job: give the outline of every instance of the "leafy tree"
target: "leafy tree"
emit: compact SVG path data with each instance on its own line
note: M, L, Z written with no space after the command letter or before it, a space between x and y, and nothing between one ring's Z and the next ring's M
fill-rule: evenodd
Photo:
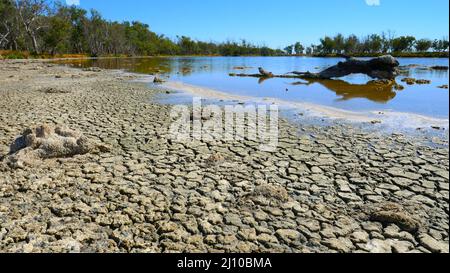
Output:
M415 37L409 36L400 36L402 37L395 38L393 41L393 48L394 52L411 52L415 42Z
M337 34L333 39L333 51L338 53L342 53L344 51L345 47L345 39L343 35L341 34Z
M427 39L419 39L421 40L417 40L415 44L416 51L421 52L425 52L429 50L432 47L433 43L431 40Z
M311 55L313 54L313 50L312 47L307 47L306 50L306 55L310 56Z
M327 36L322 39L320 39L320 48L322 53L324 53L328 54L333 53L333 52L335 48L335 41L331 38L328 36Z
M105 41L107 49L106 49L108 53L116 55L119 55L124 53L127 52L130 47L126 35L127 35L127 31L126 26L120 23L116 22L113 22L108 24L107 29L108 35L106 40Z
M66 9L72 26L71 33L70 42L73 49L69 52L77 53L81 53L86 52L87 48L87 42L84 30L85 26L88 24L86 16L87 14L86 10L78 8L76 6L72 6Z
M199 53L200 51L200 49L197 43L190 38L185 36L180 36L179 39L178 44L181 50L181 54L186 55L195 55ZM235 54L233 49L234 47L235 46L231 43L229 43L229 53L233 55L234 54Z
M44 26L42 23L42 19L46 12L48 7L45 0L15 0L14 2L20 23L21 23L26 33L32 41L32 46L35 53L40 53L40 50L38 42L39 35L41 31Z
M439 52L448 51L449 45L449 43L448 38L444 38L439 40L437 39L433 42L432 47L434 50Z
M369 36L367 41L368 43L368 48L370 53L378 53L382 51L383 45L383 40L381 36L376 34L374 34Z
M294 47L293 45L290 45L286 47L285 46L284 51L285 51L287 55L292 55Z
M107 25L98 11L94 10L90 10L90 18L85 22L84 29L84 35L86 38L87 43L89 47L90 54L93 56L99 56L105 52L105 36L107 33L106 29Z
M10 0L0 0L0 48L5 46L9 44L11 41L12 34L13 30L14 16L14 8Z
M266 46L262 46L264 47L261 47L260 51L260 55L263 56L268 56L275 55L274 50Z
M125 36L128 41L131 45L130 47L132 55L154 55L158 53L158 48L156 42L158 39L157 35L149 30L149 26L138 21L134 21L134 22L126 24Z
M449 49L449 42L448 38L443 39L440 41L442 41L441 48L443 51L448 51Z
M358 37L355 35L351 35L345 39L344 47L344 51L349 54L356 53L358 49L359 41Z
M179 46L169 39L165 37L161 37L161 39L159 42L159 54L166 55L176 55L180 54L180 50ZM203 49L206 51L207 46Z
M393 41L395 38L395 34L393 31L389 30L386 32L382 32L381 36L382 42L382 52L387 53L387 52L391 52L393 47Z
M303 53L305 49L303 45L299 42L296 42L294 46L294 48L295 54L299 55L303 54Z
M70 37L70 31L71 27L70 22L63 17L57 16L52 16L47 19L47 23L48 27L44 35L44 41L45 45L49 50L49 52L53 55L58 51L63 52L67 52L67 42Z

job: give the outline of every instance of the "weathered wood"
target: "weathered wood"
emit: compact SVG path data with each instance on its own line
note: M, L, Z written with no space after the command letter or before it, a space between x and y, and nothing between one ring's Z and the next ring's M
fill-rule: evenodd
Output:
M284 75L276 75L261 68L259 68L260 74L230 74L230 76L245 77L270 78L276 77L277 78L289 78L312 79L328 79L344 77L351 74L362 73L376 79L383 79L394 80L399 73L398 69L399 63L395 58L389 55L388 55L366 60L360 60L346 56L342 56L347 60L344 62L340 62L336 65L328 68L318 73L292 71Z
M293 74L306 78L319 79L327 79L343 77L352 74L360 73L368 75L372 78L379 79L387 79L392 80L398 75L398 71L399 63L396 59L389 55L388 55L366 60L360 60L353 58L349 58L344 62L340 62L336 65L324 70L324 71L318 73L302 72L298 72L294 71Z
M271 74L273 75L269 77L265 75L259 74L245 74L239 73L241 74L234 73L230 73L229 76L234 77L250 77L267 79L270 78L286 78L299 79L303 79L303 77L302 76L294 75L290 75L286 74L284 75L277 75Z
M274 76L275 75L271 72L266 71L261 67L259 67L259 70L260 74L264 76L265 77L269 78Z

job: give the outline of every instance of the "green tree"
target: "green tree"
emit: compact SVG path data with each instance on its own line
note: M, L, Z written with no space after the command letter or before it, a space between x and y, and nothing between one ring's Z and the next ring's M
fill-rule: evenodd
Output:
M0 48L4 48L13 43L14 43L13 38L14 33L15 13L14 6L13 6L11 1L9 0L0 0Z
M394 52L403 52L408 51L406 52L412 51L415 41L416 40L415 37L409 36L400 36L402 37L395 38L393 41L393 48Z
M89 47L89 53L93 56L99 56L105 53L105 40L107 32L107 25L105 20L104 20L99 12L95 10L90 10L90 17L86 21L83 28L87 43Z
M296 55L302 55L305 49L305 48L300 42L296 42L294 46L294 50Z
M369 52L374 53L378 53L382 51L383 45L383 40L381 36L376 34L375 34L368 36L368 46Z
M107 36L105 40L106 45L106 49L109 54L118 55L128 53L130 45L127 39L127 31L126 26L118 22L112 22L107 25Z
M444 38L443 40L442 38L442 47L441 47L443 51L448 51L449 49L449 42L448 38Z
M266 46L264 46L260 48L260 55L263 56L270 56L275 55L275 54L274 50Z
M433 42L432 46L433 50L439 52L448 51L449 46L449 42L447 38L442 38L444 39L437 39Z
M126 37L129 41L131 50L130 51L130 55L140 55L144 56L145 55L149 56L157 54L159 49L157 44L158 40L158 36L154 33L149 30L149 26L137 21L131 23L127 23L126 32Z
M415 46L416 51L421 52L425 52L429 50L432 47L433 43L431 40L427 39L421 39L416 41Z
M290 45L286 47L285 46L284 51L285 51L287 55L292 55L294 47L293 45Z
M72 50L69 52L76 53L83 53L87 51L87 42L84 30L88 20L86 17L87 12L83 9L77 8L76 6L72 6L67 8L67 12L70 19L71 25L72 25L70 38L70 42L72 46Z
M393 41L395 38L395 34L393 31L389 30L386 32L382 32L381 36L382 40L382 52L387 53L387 52L391 52L393 47Z
M341 34L337 34L333 39L333 48L334 52L341 53L344 51L345 47L345 39L343 35Z
M333 39L328 36L325 37L321 39L320 40L320 49L321 53L329 54L333 52L335 48L335 43Z
M47 19L47 30L46 30L43 38L45 47L48 48L49 53L53 55L57 52L63 53L68 51L67 44L70 37L71 24L66 18L55 15Z
M19 20L18 20L31 41L32 46L34 53L40 53L39 41L40 35L44 26L42 22L44 15L48 8L45 0L17 0L13 2L18 15Z
M194 55L199 54L200 51L199 48L198 44L190 38L185 36L180 36L182 37L179 37L178 45L179 45L181 52L181 54L186 55ZM230 54L234 54L233 48L234 48L232 44L230 42Z
M306 53L305 51L306 55L311 56L313 54L313 50L312 47L307 47L306 49Z
M355 35L351 35L345 39L344 48L345 53L350 54L356 53L358 49L359 41L358 37Z
M180 54L180 50L179 46L168 38L167 38L163 36L160 37L159 46L159 52L157 53L164 55L176 55Z

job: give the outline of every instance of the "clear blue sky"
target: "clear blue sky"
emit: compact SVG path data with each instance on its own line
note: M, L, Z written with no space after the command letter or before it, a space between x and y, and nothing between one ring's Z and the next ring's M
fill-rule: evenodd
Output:
M389 30L393 30L398 35L410 34L420 38L441 38L449 34L449 0L443 0L163 0L80 0L81 7L88 9L94 8L101 12L104 17L111 20L124 21L138 20L150 25L151 30L175 39L176 35L186 35L196 39L208 41L224 41L228 39L238 40L244 38L254 43L267 45L276 48L281 48L296 41L301 41L306 45L317 43L319 38L325 35L333 35L337 33L362 35Z

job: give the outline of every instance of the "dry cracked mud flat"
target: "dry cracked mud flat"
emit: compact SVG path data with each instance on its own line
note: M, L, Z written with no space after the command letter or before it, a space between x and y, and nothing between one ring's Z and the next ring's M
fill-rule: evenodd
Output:
M0 69L0 252L425 252L449 252L449 174L448 139L435 140L434 146L407 136L369 133L344 125L322 127L293 125L280 120L280 145L274 153L260 152L255 142L196 142L181 144L167 140L170 106L153 103L150 98L160 91L151 90L143 84L129 82L137 76L110 71L86 71L40 62L1 61ZM11 143L23 132L24 136L13 145L21 154L9 155ZM101 149L87 148L85 139Z

